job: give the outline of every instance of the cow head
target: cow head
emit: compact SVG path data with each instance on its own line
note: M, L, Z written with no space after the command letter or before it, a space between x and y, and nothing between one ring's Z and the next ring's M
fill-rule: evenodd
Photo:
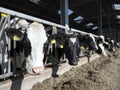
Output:
M98 49L94 36L90 33L86 35L85 36L85 37L89 46L90 49L93 50L97 50Z
M23 39L24 35L19 29L13 28L7 28L6 31L8 37L12 40L17 41L21 41Z
M25 31L28 27L28 22L26 20L17 18L15 18L12 20L11 20L10 24L11 22L11 27L6 29L7 34L10 39L17 41L19 41L23 39ZM13 23L16 22L16 23L13 27Z

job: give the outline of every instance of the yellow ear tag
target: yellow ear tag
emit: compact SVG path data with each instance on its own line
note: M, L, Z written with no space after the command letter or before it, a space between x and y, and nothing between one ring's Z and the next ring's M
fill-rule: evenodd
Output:
M33 21L33 23L38 23L35 21Z
M81 46L80 49L83 50L84 50L84 46Z
M1 16L6 17L7 17L7 14L2 13Z
M56 30L56 28L57 27L53 26L53 30Z
M63 45L60 45L60 48L63 48Z
M51 41L51 44L55 44L56 42L55 38L54 40L53 38Z
M20 38L16 35L14 35L13 38L14 41L20 41Z

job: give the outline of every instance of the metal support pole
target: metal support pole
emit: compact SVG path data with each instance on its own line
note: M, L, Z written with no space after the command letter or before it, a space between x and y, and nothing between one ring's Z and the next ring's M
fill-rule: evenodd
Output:
M13 74L11 71L11 56L10 58L11 54L10 56L11 44L10 39L6 36L4 34L3 40L4 44L2 48L2 66L1 64L2 74L0 75L0 79L6 79L8 77L12 76ZM2 37L4 33L4 31L6 24L9 24L10 20L10 15L7 15L4 19L6 20L2 20L4 21L0 23L2 24L0 27L0 31L1 29L0 34L0 39L2 42ZM7 71L6 72L4 71L5 69L5 67ZM7 62L4 61L7 59ZM8 50L6 52L6 48ZM8 54L7 56L7 52L8 51ZM8 46L5 45L8 44ZM5 55L6 57L7 58L4 57ZM9 28L9 25L8 26Z
M69 28L69 21L68 8L68 1L70 0L60 0L60 4L61 18L61 24L65 26L67 28Z
M111 35L111 27L112 29L111 24L111 18L112 17L108 16L108 27L109 31L108 29L109 33L106 34L108 34L107 37L108 35L110 39Z
M98 31L98 35L102 35L102 12L101 1L103 0L98 0L98 17L99 15L98 20L98 25L99 27Z
M1 17L0 22L0 28L2 25L2 23L4 19L4 17Z
M8 16L7 18L6 16L5 21L3 24L4 25L0 27L0 41L3 34L3 31L8 20Z

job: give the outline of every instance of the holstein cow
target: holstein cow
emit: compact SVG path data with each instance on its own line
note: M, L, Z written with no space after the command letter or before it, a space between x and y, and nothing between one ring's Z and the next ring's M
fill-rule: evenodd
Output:
M47 44L46 48L45 49L45 61L47 63L58 64L60 60L64 53L64 48L63 50L65 42L65 38L63 34L59 33L55 34L53 34L48 36L48 40L46 44ZM46 61L46 59L48 59L47 62Z
M78 63L77 56L78 58L79 52L79 47L80 49L79 41L76 35L74 34L70 35L67 35L66 40L64 47L64 51L66 56L68 59L70 65L77 65Z
M78 33L78 38L80 45L80 47L83 47L79 49L82 49L80 50L85 49L85 53L87 53L87 55L90 55L91 50L92 51L96 51L98 49L95 39L95 37L90 33L85 35L79 34Z
M48 62L52 63L52 76L56 76L54 77L58 76L56 75L58 68L59 64L58 66L59 62L61 62L62 60L63 58L64 60L64 54L68 60L68 63L71 65L77 65L78 63L77 57L79 53L79 42L76 36L72 34L73 35L64 34L66 33L59 30L58 31L58 32L49 36L48 39L48 47L47 52L49 52L49 53L45 55L49 58L48 61ZM62 59L61 58L62 56Z
M50 35L48 38L49 38L48 41L49 45L51 42L53 46L54 45L56 49L53 49L52 53L51 51L52 57L53 57L57 60L59 60L57 61L56 62L58 63L60 59L65 53L66 58L67 58L70 65L77 65L78 61L77 63L77 58L79 51L79 42L77 38L78 37L73 34L64 34L66 33L59 30L57 34ZM56 56L55 54L56 52ZM57 59L56 57L57 55Z
M102 45L106 43L103 35L102 35L98 37L96 37L97 44L98 46L98 50L96 52L105 56L107 56L106 52L105 51L105 47Z
M115 51L118 49L116 48L120 48L119 47L118 43L113 40L110 40L110 51L116 52Z
M104 43L104 47L111 52L114 52L118 49L116 48L120 48L119 47L118 43L113 40L110 40L110 38L105 37L105 42L107 43Z
M16 39L17 40L16 43L16 54L17 52L19 56L21 51L23 54L24 52L24 54L26 61L26 65L27 71L31 74L40 74L44 69L43 62L44 54L43 50L44 44L47 40L46 31L45 33L44 26L42 24L35 22L34 22L29 25L29 24L26 20L22 19L15 19L17 23L16 22L15 28L8 28L8 30L6 30L6 31L9 37L11 34L12 39Z

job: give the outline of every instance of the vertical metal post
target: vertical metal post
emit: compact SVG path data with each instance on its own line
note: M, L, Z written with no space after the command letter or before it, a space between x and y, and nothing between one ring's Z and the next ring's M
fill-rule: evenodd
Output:
M120 34L120 31L118 31L118 42L120 42L120 36L119 38Z
M98 25L99 27L98 31L98 35L102 35L102 12L101 1L103 0L98 0Z
M65 26L67 28L69 28L69 20L68 9L68 5L69 1L68 3L69 0L60 0L60 7L61 15L60 20L61 18L61 24Z
M69 7L68 9L69 5L68 2L69 4L69 0L60 0L60 7L61 15L60 20L61 24L65 26L67 28L68 28L69 31L69 18L68 11ZM64 54L64 59L66 59L66 56Z
M109 39L111 36L111 27L112 29L111 24L111 18L108 14L108 30L109 28L107 35L108 33Z

